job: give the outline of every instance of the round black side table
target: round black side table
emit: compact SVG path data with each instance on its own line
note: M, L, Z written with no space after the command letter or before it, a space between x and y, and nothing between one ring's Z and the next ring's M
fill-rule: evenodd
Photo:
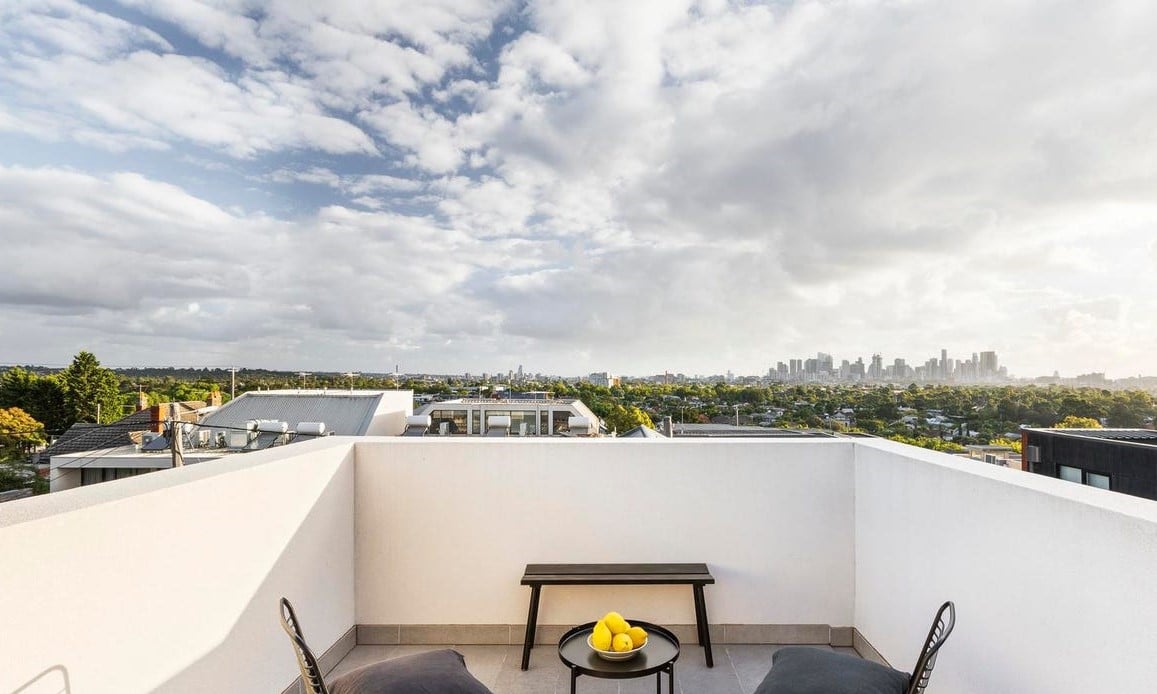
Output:
M575 694L577 680L580 675L609 679L629 679L656 675L656 694L662 694L662 673L668 673L668 693L674 694L674 662L678 659L680 650L678 638L667 629L644 621L627 620L630 624L641 627L648 632L647 645L634 657L625 661L607 661L597 655L587 643L587 637L592 633L595 622L591 622L575 627L564 634L559 643L559 658L570 670L570 693Z

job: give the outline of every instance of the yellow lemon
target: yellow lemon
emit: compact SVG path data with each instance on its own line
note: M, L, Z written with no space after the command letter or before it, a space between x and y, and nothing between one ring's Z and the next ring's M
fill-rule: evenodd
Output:
M622 634L628 630L630 626L622 616L616 612L609 612L602 620L614 635Z
M642 628L637 626L633 626L626 632L630 637L635 648L640 647L646 643L647 639L647 632Z
M592 644L596 649L604 651L610 651L612 647L612 639L613 635L604 622L601 620L595 624L592 636Z
M626 633L615 634L613 638L612 647L615 652L625 652L633 649L633 643L630 636Z

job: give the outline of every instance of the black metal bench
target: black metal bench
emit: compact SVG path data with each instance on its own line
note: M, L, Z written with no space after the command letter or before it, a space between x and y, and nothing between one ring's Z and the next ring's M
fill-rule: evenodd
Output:
M695 609L698 640L703 647L707 667L714 667L703 587L715 582L705 563L681 563L677 564L648 563L644 564L527 564L521 584L531 586L531 595L522 657L521 670L528 670L530 651L534 644L541 589L544 585L659 585L680 584L692 586Z

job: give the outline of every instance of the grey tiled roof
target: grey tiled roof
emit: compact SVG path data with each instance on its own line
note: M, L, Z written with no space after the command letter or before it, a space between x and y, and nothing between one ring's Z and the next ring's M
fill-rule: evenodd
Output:
M153 410L149 408L135 412L114 423L103 425L88 423L76 423L52 444L39 454L42 461L54 456L111 448L134 444L131 434L154 429ZM187 414L206 405L200 401L179 402L183 414ZM162 412L167 412L167 408L162 407Z

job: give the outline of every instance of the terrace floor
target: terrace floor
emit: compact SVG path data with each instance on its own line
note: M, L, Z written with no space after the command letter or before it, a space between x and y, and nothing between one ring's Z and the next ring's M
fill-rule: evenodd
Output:
M408 654L451 647L463 654L470 671L497 694L569 694L569 673L558 657L557 648L544 644L532 649L531 665L529 671L521 672L521 646L492 645L432 646L378 646L362 645L354 648L329 675L331 679L363 665ZM697 645L684 646L675 665L675 694L752 694L770 668L772 655L780 645L715 644L714 648L715 668L705 667L702 651ZM651 677L629 680L603 680L583 676L578 679L577 694L650 694L655 691L655 679ZM856 654L854 649L836 647L837 651ZM664 675L663 692L667 691ZM829 646L814 646L830 650Z

